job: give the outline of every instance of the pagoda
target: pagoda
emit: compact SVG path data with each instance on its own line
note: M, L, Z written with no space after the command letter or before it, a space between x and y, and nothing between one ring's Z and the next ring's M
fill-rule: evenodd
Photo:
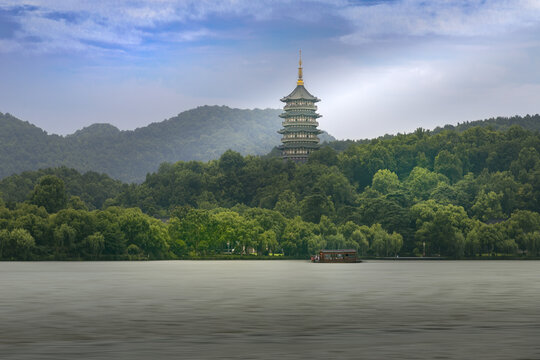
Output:
M285 103L283 114L278 115L285 120L282 122L283 128L278 133L282 134L282 144L277 148L281 150L283 159L289 159L296 162L306 162L310 153L318 149L320 140L317 135L323 132L317 128L318 124L317 119L322 116L316 113L317 107L315 103L321 100L310 94L304 86L302 68L301 51L300 53L297 86L289 95L280 100Z

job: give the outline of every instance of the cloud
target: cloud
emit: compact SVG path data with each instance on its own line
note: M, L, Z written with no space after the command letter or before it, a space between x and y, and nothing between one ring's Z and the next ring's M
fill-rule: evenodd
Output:
M289 20L300 29L302 24L311 24L312 28L322 21L330 21L329 16L345 5L345 0L331 1L314 0L310 1L276 0L255 1L249 0L193 0L177 1L167 0L145 1L119 0L114 1L96 0L90 2L84 1L32 0L32 5L20 5L20 1L6 0L0 4L0 37L10 37L19 43L20 47L6 46L0 48L0 53L23 49L29 52L46 53L51 52L95 50L100 47L104 52L111 49L139 51L138 46L146 46L150 43L167 43L169 37L172 43L179 42L195 42L218 37L227 38L238 35L240 31L236 30L227 35L227 26L239 28L249 33L259 23L281 22ZM40 44L27 42L28 38L40 38Z
M439 36L452 37L472 37L495 36L540 24L540 2L536 0L457 0L453 1L435 0L426 1L420 0L404 0L393 2L385 2L370 6L350 5L341 11L342 16L354 25L355 30L349 34L342 36L341 40L348 44L360 44L373 41L380 41L386 38L425 37Z
M102 0L84 1L22 0L33 5L20 6L20 0L0 0L0 107L57 132L88 124L94 117L113 122L122 129L140 126L197 105L220 104L242 107L280 107L279 98L292 90L295 83L297 49L301 47L305 56L305 76L308 89L321 98L322 127L339 137L361 138L466 120L525 112L537 112L540 71L536 61L540 55L540 0L446 0L263 0L186 0L182 1Z
M51 53L100 49L104 51L124 50L141 51L139 47L154 41L196 41L206 37L214 36L212 32L202 26L186 24L190 19L205 16L207 8L194 1L192 5L199 4L192 9L187 2L176 5L172 2L161 1L142 3L124 1L106 2L102 1L84 2L36 1L33 7L16 5L15 3L0 5L0 19L3 23L0 27L0 38L8 38L20 46L14 46L8 42L1 43L0 52L10 52L24 50L31 53ZM28 41L28 39L40 39L39 43Z
M0 6L0 39L12 39L18 46L5 41L0 44L0 52L11 52L24 50L28 52L47 53L75 51L101 51L105 53L143 50L152 45L182 42L196 42L212 39L238 36L239 30L229 32L220 25L234 19L235 26L247 32L257 27L256 23L269 23L289 20L299 30L290 32L292 37L312 31L322 38L321 27L326 24L338 33L337 40L349 46L377 42L396 41L403 38L464 37L495 36L534 26L540 26L540 1L536 0L405 0L389 1L305 0L301 1L285 0L191 0L179 1L167 0L145 1L119 0L113 2L104 0L83 1L35 0L26 5L14 0L5 0Z

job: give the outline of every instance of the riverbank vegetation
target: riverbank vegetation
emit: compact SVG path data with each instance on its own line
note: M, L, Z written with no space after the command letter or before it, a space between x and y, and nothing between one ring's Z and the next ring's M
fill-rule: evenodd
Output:
M419 129L413 133L358 143L349 143L338 153L339 144L325 147L311 157L307 164L296 164L271 157L244 156L228 150L217 161L164 163L141 184L118 184L104 175L89 177L70 171L54 169L39 177L32 173L24 173L1 181L0 186L5 202L0 205L0 258L5 259L160 259L220 256L231 254L240 256L282 254L286 256L307 257L322 248L356 248L362 256L442 256L452 258L487 256L537 257L540 253L540 134L513 125L502 131L484 127L472 127L462 132L454 129L432 132ZM30 190L22 202L20 183Z

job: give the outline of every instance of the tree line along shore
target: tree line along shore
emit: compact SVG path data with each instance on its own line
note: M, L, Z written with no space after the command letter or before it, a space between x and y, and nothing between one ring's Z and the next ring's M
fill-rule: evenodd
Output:
M420 129L412 133L360 142L341 142L331 143L312 155L306 164L297 164L269 156L243 156L233 151L226 151L219 159L206 162L193 161L161 164L158 171L147 175L144 183L128 184L94 172L81 173L64 167L21 173L0 180L0 260L93 260L223 258L307 258L320 249L355 248L363 257L423 256L439 256L452 259L469 258L537 258L540 252L540 133L515 126L502 130L487 127L473 126L463 131L449 129L432 132Z

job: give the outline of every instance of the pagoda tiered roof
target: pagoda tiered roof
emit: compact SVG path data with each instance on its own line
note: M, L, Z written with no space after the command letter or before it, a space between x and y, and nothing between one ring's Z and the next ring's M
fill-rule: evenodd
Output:
M300 142L294 143L283 143L277 148L281 150L288 149L308 148L311 149L319 149L320 145L318 140L310 142L306 141L300 144Z
M320 134L323 132L322 131L312 126L288 126L285 130L285 128L278 131L279 134L283 134L289 132L300 132L313 133Z
M287 110L279 115L280 117L285 118L297 116L305 116L317 118L321 117L322 116L318 114L313 111L300 109L298 110Z
M299 84L289 95L280 99L280 101L285 102L292 100L307 100L315 102L321 101L318 98L310 94L304 86Z

